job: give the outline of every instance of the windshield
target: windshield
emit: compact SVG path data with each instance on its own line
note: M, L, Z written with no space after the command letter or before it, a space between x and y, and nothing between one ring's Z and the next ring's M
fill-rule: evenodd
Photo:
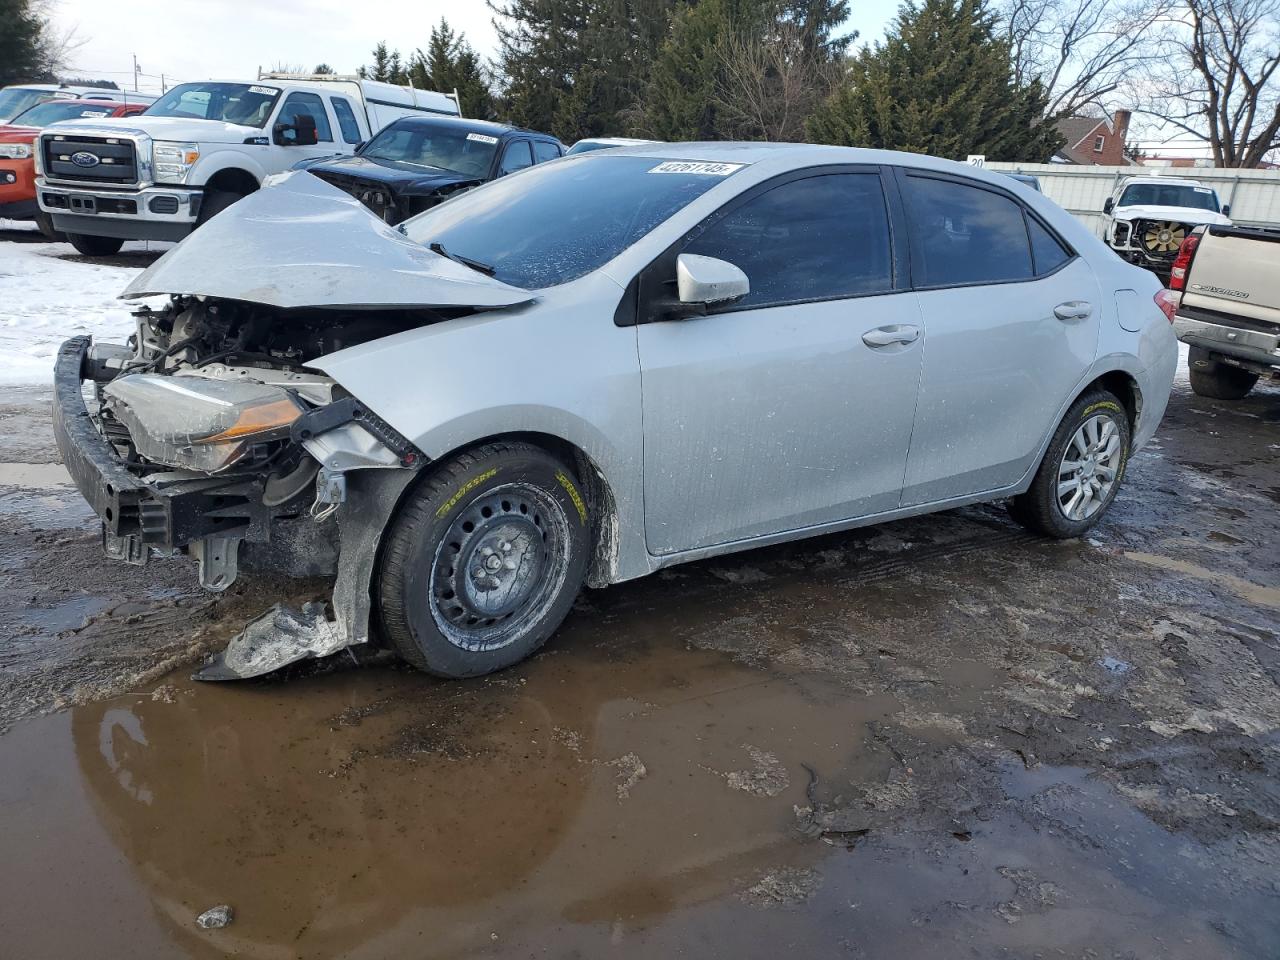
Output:
M571 281L603 265L742 166L738 164L691 163L603 153L589 154L536 166L459 195L403 224L406 235L422 245L440 244L448 254L492 267L495 278L512 285L533 290Z
M1209 188L1173 183L1142 183L1129 185L1124 191L1118 205L1123 206L1139 205L1185 207L1208 210L1214 212L1219 212L1220 208L1216 193Z
M376 136L360 153L365 158L447 170L469 177L481 178L488 175L499 141L498 137L459 128L453 125L424 123L417 120L392 124Z
M18 88L14 87L0 90L0 123L6 123L19 114L43 100L50 99L53 95L52 91L44 90Z
M148 116L177 117L213 120L260 128L264 126L280 93L278 88L268 86L233 83L202 82L183 84L175 87L153 104L146 112Z
M11 121L15 125L37 127L44 127L59 121L84 118L101 118L108 117L114 108L114 104L94 105L54 100L33 106L16 117Z

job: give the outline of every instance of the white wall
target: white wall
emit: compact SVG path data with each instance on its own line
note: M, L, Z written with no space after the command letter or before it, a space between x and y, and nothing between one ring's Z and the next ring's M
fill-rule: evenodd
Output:
M1065 164L1019 164L987 161L985 168L989 170L1027 173L1038 177L1044 193L1095 231L1099 230L1102 205L1118 182L1128 176L1152 176L1189 178L1215 188L1222 203L1231 205L1231 220L1241 225L1280 226L1280 170L1252 170L1197 168L1089 166Z

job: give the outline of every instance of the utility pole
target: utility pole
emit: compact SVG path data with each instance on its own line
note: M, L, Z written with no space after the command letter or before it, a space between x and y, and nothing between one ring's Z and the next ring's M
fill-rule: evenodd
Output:
M139 68L136 55L136 54L132 54L133 60L133 69L134 91L138 93L138 76Z
M165 74L163 73L160 75L162 91L162 95L167 92L165 81Z

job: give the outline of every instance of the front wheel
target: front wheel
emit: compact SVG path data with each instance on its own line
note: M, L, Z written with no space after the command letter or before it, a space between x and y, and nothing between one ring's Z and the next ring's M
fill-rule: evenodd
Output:
M66 240L66 236L54 227L51 215L43 211L38 211L35 216L35 221L40 232L45 239L54 242L62 242Z
M1236 400L1244 398L1258 381L1259 375L1250 371L1212 360L1208 352L1199 348L1191 348L1188 360L1189 380L1193 391L1198 395L1215 399Z
M196 227L201 226L236 202L243 198L244 194L228 191L210 191L205 194L202 201L196 223Z
M124 240L120 238L69 233L65 237L77 251L86 256L109 256L118 253L123 246Z
M567 615L584 580L590 549L590 511L572 470L541 448L521 443L491 443L452 458L421 483L392 522L380 566L378 589L383 626L392 648L407 662L427 672L450 678L477 676L511 666L542 646Z
M1096 524L1113 502L1122 481L1130 450L1131 430L1127 412L1114 395L1106 391L1090 391L1076 401L1061 422L1029 489L1014 499L1011 506L1012 516L1031 530L1052 537L1065 539L1080 536Z

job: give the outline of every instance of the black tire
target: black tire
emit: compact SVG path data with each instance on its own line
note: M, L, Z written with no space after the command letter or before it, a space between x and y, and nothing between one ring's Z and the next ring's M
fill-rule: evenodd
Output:
M243 198L244 194L228 191L213 191L205 194L202 200L196 222L197 228L239 200Z
M1188 364L1190 384L1196 395L1223 400L1238 400L1244 398L1258 381L1259 374L1213 360L1208 352L1200 348L1192 347L1189 353Z
M43 211L39 211L35 216L35 221L40 232L44 238L52 242L65 242L67 239L66 235L59 231L54 227L51 215Z
M125 242L122 238L66 233L66 239L81 255L98 257L114 255L119 252Z
M1103 390L1094 390L1077 399L1060 423L1029 489L1011 501L1010 512L1017 521L1034 532L1060 539L1078 537L1094 526L1108 510L1120 488L1130 452L1131 430L1128 413L1115 395ZM1106 421L1113 424L1120 443L1103 468L1112 472L1114 479L1103 495L1094 501L1091 494L1085 506L1094 512L1078 518L1068 516L1059 497L1059 485L1076 481L1078 488L1084 481L1075 472L1064 474L1065 454L1076 436L1091 420L1105 429ZM1071 461L1081 463L1092 480L1098 467L1085 455ZM1074 495L1069 491L1062 495L1069 498Z
M540 648L565 619L582 585L591 549L592 517L573 470L542 449L525 443L496 442L473 449L444 462L416 487L391 523L378 573L377 588L383 628L393 650L411 665L443 678L477 677L513 665ZM488 575L483 566L496 558L504 567ZM480 607L500 602L516 604L510 611Z

